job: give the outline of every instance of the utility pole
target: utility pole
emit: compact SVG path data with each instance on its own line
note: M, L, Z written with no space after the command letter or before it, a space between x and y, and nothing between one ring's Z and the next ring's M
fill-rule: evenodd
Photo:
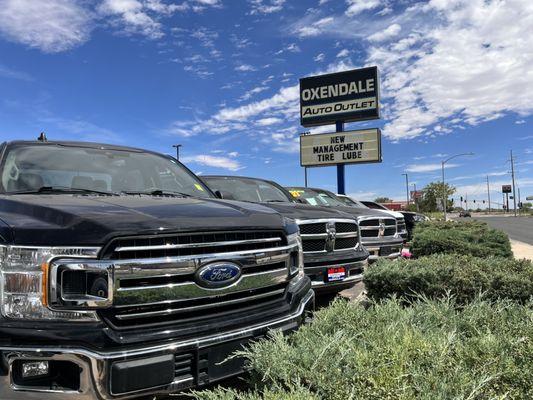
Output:
M401 175L405 176L406 181L406 185L407 207L410 205L409 186L408 174L404 173Z
M519 216L522 209L520 206L521 204L521 199L520 188L517 189L518 193L518 200L519 208L518 210Z
M176 148L176 158L179 162L179 160L180 147L182 147L182 145L181 144L177 144L172 146L172 147Z
M486 179L487 183L487 187L488 203L488 209L489 215L491 212L491 206L490 189L489 180L489 176L487 175Z
M416 208L416 211L419 212L418 196L417 193L416 187L416 183L413 183L414 191L414 200Z
M510 151L511 163L512 180L513 190L513 200L514 210L514 214L515 218L517 216L516 197L515 180L514 163L513 154L512 150Z
M445 188L445 176L444 174L445 164L449 161L457 157L464 156L472 156L475 154L471 152L469 153L463 153L454 155L450 157L449 157L441 162L442 172L442 187L443 191L442 196L442 201L444 216L444 221L448 220L447 219L447 196L448 198Z

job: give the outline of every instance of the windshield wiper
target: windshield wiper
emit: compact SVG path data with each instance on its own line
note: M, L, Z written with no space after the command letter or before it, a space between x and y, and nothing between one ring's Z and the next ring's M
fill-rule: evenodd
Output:
M117 193L90 189L80 188L75 188L60 186L43 186L39 188L32 190L17 191L9 192L7 193L14 194L28 194L51 193L84 193L89 194L112 195L118 195Z
M193 197L189 194L180 192L172 191L167 191L159 189L154 189L156 190L148 191L121 191L122 194L131 195L142 195L163 196L167 196L188 197Z
M284 203L289 201L287 201L277 199L273 199L271 200L267 200L264 202L271 203Z

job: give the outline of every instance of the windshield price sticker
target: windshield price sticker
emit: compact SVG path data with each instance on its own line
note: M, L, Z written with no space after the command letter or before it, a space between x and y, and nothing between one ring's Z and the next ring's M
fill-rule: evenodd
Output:
M368 129L364 130L359 130L343 132L309 135L304 135L300 136L300 156L301 166L307 167L312 166L325 166L338 164L367 163L381 162L381 133L379 129Z
M335 123L337 121L352 122L379 118L379 80L377 67L365 68L337 73L304 78L300 80L300 103L301 123L304 127Z

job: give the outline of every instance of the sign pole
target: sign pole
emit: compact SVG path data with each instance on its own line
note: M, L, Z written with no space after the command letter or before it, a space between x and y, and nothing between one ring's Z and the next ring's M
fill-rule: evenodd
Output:
M337 165L337 193L340 194L345 195L345 165L346 164L342 163ZM336 121L336 132L344 132L344 121Z

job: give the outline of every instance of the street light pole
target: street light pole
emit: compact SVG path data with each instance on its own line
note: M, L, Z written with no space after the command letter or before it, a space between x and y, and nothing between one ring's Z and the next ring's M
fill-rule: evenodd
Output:
M462 156L471 156L475 154L471 152L469 153L463 153L454 155L446 159L441 162L442 172L442 187L443 191L442 198L444 215L444 219L446 222L447 218L447 194L445 188L445 177L444 172L445 164L449 161L457 157Z
M490 215L491 211L491 206L490 189L489 181L489 177L488 174L486 178L487 182L487 186L488 204L488 212Z
M172 147L176 148L176 158L179 162L179 160L180 147L182 147L182 145L181 144L177 144L172 146Z
M510 153L510 157L512 176L512 181L513 197L514 215L516 218L517 214L517 210L516 195L515 174L514 165L513 153L511 149Z
M408 208L410 204L409 189L409 185L408 174L406 173L401 174L404 176L405 176L406 182L406 192L407 206Z

